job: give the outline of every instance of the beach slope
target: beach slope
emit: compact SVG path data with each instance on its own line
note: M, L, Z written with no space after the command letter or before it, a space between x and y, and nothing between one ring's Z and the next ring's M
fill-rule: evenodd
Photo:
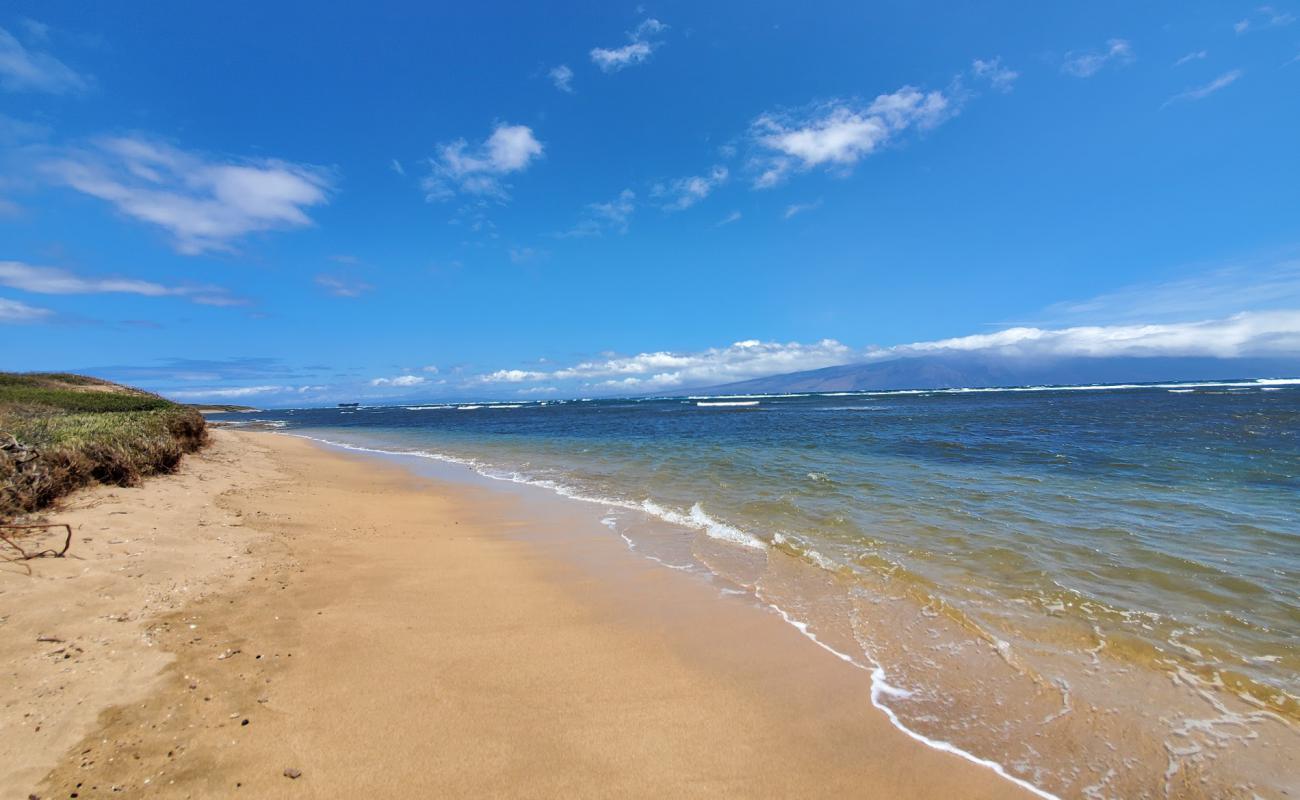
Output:
M573 537L574 519L541 518L514 497L478 487L429 481L391 464L345 455L290 437L218 430L212 447L184 461L178 473L129 489L103 487L80 492L56 518L75 524L74 559L30 561L31 576L9 563L3 578L6 612L0 658L15 678L0 686L0 784L39 796L278 797L421 796L815 796L979 798L1030 796L990 770L910 740L871 705L865 673L807 642L796 630L746 598L719 598L718 588L629 554L618 541Z

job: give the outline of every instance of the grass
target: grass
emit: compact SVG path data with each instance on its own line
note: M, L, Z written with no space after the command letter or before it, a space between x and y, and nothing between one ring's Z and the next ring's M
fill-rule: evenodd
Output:
M0 373L0 512L1 521L46 508L66 493L94 482L125 486L137 484L145 476L174 470L184 454L201 448L208 439L203 417L193 409L140 390L84 376L55 373Z

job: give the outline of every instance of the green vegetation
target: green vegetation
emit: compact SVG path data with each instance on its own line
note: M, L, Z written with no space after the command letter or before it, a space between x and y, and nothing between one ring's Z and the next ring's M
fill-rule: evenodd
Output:
M208 438L202 415L193 409L140 390L84 376L54 373L0 374L0 521L43 508L59 497L79 487L96 482L125 486L137 483L143 476L173 470L184 454L201 448Z

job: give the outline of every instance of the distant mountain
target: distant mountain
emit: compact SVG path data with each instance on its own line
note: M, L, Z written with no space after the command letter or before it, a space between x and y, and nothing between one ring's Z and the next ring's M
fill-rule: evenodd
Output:
M1067 358L1048 361L975 355L908 357L783 374L691 390L695 393L736 394L888 390L1133 383L1246 379L1265 377L1300 377L1300 358L1249 358L1229 359L1186 357Z

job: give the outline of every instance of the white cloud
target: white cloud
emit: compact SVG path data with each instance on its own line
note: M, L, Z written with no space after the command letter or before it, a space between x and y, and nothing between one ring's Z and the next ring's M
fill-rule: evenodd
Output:
M1189 89L1172 97L1164 103L1162 107L1179 102L1200 100L1230 85L1244 75L1244 71L1240 69L1234 69L1217 77L1205 85Z
M504 175L525 170L534 159L542 156L544 149L543 144L537 140L531 128L523 125L511 125L503 123L498 125L484 142L472 149L463 138L440 146L438 155L429 161L431 172L421 183L429 201L450 199L457 193L493 198L502 201L508 199L507 187L501 182Z
M378 387L384 386L401 387L411 387L421 385L427 382L427 378L420 376L408 374L389 378L375 378L370 381L370 385Z
M0 87L13 92L32 91L59 94L80 92L88 88L88 81L72 69L53 56L46 53L29 50L4 28L0 28Z
M1300 307L1300 258L1285 257L1278 259L1249 260L1209 269L1185 266L1179 270L1188 277L1160 282L1146 282L1127 286L1084 300L1057 303L1047 307L1035 324L1106 324L1140 322L1173 322L1229 316L1242 311L1282 310Z
M36 322L51 316L53 312L47 309L32 306L15 300L0 298L0 323L13 323L18 324Z
M1109 39L1104 50L1074 51L1067 53L1061 67L1062 71L1073 76L1083 78L1091 77L1109 64L1120 66L1130 63L1134 60L1131 44L1126 39Z
M762 171L753 184L757 189L778 185L794 170L806 171L823 165L840 174L847 174L859 160L873 153L910 128L925 130L935 127L959 111L956 100L940 91L924 92L914 87L904 86L895 92L878 96L865 109L844 101L832 101L800 113L781 112L764 114L751 123L751 137L764 152L754 163Z
M987 80L993 89L1004 93L1012 90L1015 80L1019 77L1019 73L1002 65L1000 56L987 60L975 59L972 64L972 71L977 78Z
M600 236L607 232L624 234L628 231L630 218L635 209L635 193L629 189L625 189L615 198L609 202L588 204L583 217L571 230L556 235L562 238Z
M1292 24L1297 19L1293 14L1286 12L1280 12L1272 6L1265 5L1258 7L1251 17L1244 18L1234 24L1232 29L1239 35L1244 34L1250 30L1282 27Z
M547 377L547 373L514 369L503 369L487 374L478 377L478 381L484 383L495 383L499 382L514 383L538 380Z
M668 26L653 18L649 18L641 22L636 29L627 33L629 44L616 48L593 48L590 52L591 60L604 72L615 72L631 65L643 63L663 43L652 38L667 30Z
M1061 329L1046 329L1035 327L1013 327L999 332L873 349L867 355L871 360L929 354L978 352L1020 357L1113 357L1194 356L1227 358L1257 356L1300 355L1300 310L1242 312L1226 318L1176 323L1070 327Z
M551 69L548 73L548 75L556 89L568 93L573 93L574 90L571 84L574 74L572 69L566 65L561 64Z
M175 296L185 297L197 303L212 305L236 305L244 302L230 295L223 288L211 286L168 286L149 281L119 277L99 278L86 278L58 268L36 266L14 261L0 261L0 285L40 294L80 294L125 293L152 297Z
M715 227L722 227L738 221L742 218L742 213L737 210L732 212L715 224Z
M401 162L397 158L391 159L390 166L393 172L400 176L405 177L406 173L405 169Z
M642 353L632 356L610 356L600 360L585 362L548 372L517 370L501 370L476 378L478 383L563 382L579 384L580 388L645 392L684 386L722 383L770 374L842 364L850 360L853 350L838 342L828 339L812 344L763 342L756 340L741 341L726 347L687 353L661 351Z
M350 277L326 274L318 274L314 280L316 284L331 294L338 297L354 298L371 291L374 287L370 284Z
M783 211L783 219L788 220L797 215L805 212L819 208L822 204L822 199L810 203L798 204L791 204Z
M1208 57L1208 50L1200 50L1187 53L1176 61L1174 64L1175 67L1181 66L1196 60L1202 60Z
M292 393L303 394L314 391L325 390L324 386L309 386L262 385L254 386L171 391L166 393L169 397L179 399L208 398L237 398L276 393Z
M326 170L273 159L214 159L189 153L150 139L130 136L101 139L90 149L71 152L65 157L45 162L41 168L54 179L81 192L108 201L126 215L162 227L173 236L176 249L185 254L233 250L233 241L254 232L312 225L307 209L327 202L332 183Z
M662 207L668 211L684 210L704 199L716 188L726 182L729 176L729 170L724 166L718 165L713 167L706 176L692 176L676 179L665 185L656 186L654 196L672 198Z

